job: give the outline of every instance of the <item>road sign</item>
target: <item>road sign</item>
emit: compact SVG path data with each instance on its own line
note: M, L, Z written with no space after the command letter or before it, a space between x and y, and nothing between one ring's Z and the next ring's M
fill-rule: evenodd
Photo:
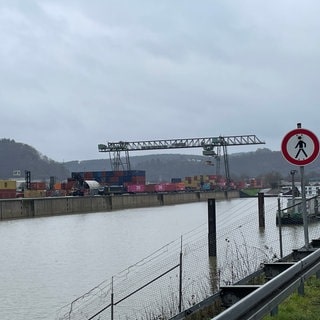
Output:
M303 166L312 162L316 159L319 153L319 141L314 133L306 129L298 128L293 130L286 134L282 141L281 146L282 153L286 160L291 163L295 165Z

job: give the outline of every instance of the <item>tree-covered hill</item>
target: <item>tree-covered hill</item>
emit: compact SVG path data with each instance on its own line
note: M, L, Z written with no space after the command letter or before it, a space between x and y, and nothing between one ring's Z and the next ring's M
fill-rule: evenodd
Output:
M206 157L198 155L170 154L153 154L141 156L132 156L130 161L132 170L145 170L148 182L169 181L173 178L183 178L187 176L206 174L211 174L213 175L217 173L217 164L216 159ZM290 170L299 168L288 163L283 157L280 151L274 151L264 148L253 152L230 154L228 157L230 176L234 180L245 178L254 178L272 174L275 174L284 178L290 178ZM106 159L91 160L78 162L76 161L65 163L65 165L71 172L80 171L94 171L111 170L110 162L107 157ZM305 168L306 175L320 178L320 161L316 160ZM223 158L220 161L220 174L225 175ZM207 164L211 161L211 165Z
M109 155L102 159L79 161L71 161L62 164L50 159L32 147L26 144L16 142L9 139L0 139L0 179L4 179L13 178L13 171L20 170L23 179L25 170L31 171L31 176L32 180L47 180L52 176L61 181L71 177L71 172L84 171L106 171L111 170ZM131 170L142 170L146 171L146 177L148 182L170 181L173 178L184 178L188 176L201 175L213 175L217 174L217 164L216 159L198 155L174 154L149 154L151 155L134 156L130 156ZM274 151L264 148L253 152L236 153L228 155L228 160L231 178L236 181L246 178L251 178L264 177L269 175L290 179L290 170L297 169L299 174L299 168L288 163L283 157L280 151ZM318 159L311 164L305 167L306 176L320 179L320 161ZM225 175L224 169L225 169L223 157L220 162L220 174Z
M56 162L43 155L35 149L27 144L19 143L9 139L0 139L0 179L20 178L19 177L16 172L21 171L21 178L24 178L26 170L30 171L32 180L48 180L52 175L58 180L62 180L69 176L69 172L67 168L63 166L63 164Z

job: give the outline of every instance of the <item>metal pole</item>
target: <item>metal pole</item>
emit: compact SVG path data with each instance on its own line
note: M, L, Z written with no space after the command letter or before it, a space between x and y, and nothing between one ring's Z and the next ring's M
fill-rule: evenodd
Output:
M216 212L215 199L208 199L208 243L209 253L209 257L215 257L217 256L216 237Z
M260 228L264 228L265 226L265 216L264 199L264 193L259 192L258 195L258 206L259 222L259 226Z
M183 260L182 249L182 235L181 237L181 246L180 255L179 272L179 304L178 308L179 314L182 310L182 264Z
M278 219L279 235L280 251L280 257L283 258L283 251L282 236L282 232L281 215L281 208L280 199L278 196Z
M306 196L305 191L304 172L304 166L300 166L301 184L302 205L303 222L304 228L305 247L307 248L309 247L309 243L308 224L308 219L306 207Z
M292 177L292 204L293 208L294 208L295 204L295 185L294 176L296 172L296 170L291 170L290 173ZM294 210L296 209L294 209L292 209Z
M111 320L115 319L114 318L114 293L113 289L114 291L113 284L113 277L112 275L111 290Z

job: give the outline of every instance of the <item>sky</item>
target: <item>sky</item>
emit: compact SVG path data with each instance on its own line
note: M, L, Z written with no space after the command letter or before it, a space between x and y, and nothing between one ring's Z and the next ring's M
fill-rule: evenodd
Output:
M280 152L282 138L299 124L320 137L319 115L320 89L320 2L315 0L296 1L223 0L207 1L171 0L154 1L146 0L0 0L0 104L1 108L0 137L27 144L51 159L61 162L76 160L102 159L109 156L98 151L98 144L107 142L250 135L254 134L266 144L261 145L229 147L229 152L245 152L265 148ZM201 150L186 149L184 153L201 154Z

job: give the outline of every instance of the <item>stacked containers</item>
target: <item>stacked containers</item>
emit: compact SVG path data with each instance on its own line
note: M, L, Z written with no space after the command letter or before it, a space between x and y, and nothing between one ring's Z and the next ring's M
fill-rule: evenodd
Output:
M17 187L16 181L8 180L0 180L0 198L4 199L9 198L15 198L17 193L16 191L16 187Z
M176 190L177 191L185 191L185 184L182 182L177 182L176 184L175 182Z
M30 187L31 190L46 190L46 183L44 182L31 182Z
M181 183L169 183L149 184L132 184L127 186L127 191L131 193L144 193L165 192L172 192L185 191L185 187L184 183L180 182Z
M71 178L68 178L67 182L62 184L62 186L61 184L62 189L69 191L73 189L74 188L76 184L76 180Z
M192 177L186 177L184 181L185 185L188 190L198 190L200 186L199 183L198 177L196 176Z
M24 190L24 198L31 198L46 197L47 195L46 190Z
M146 179L145 175L145 171L139 170L128 170L124 171L102 171L80 172L73 172L72 177L74 178L78 176L82 177L85 180L94 180L98 182L102 185L123 185L125 186L131 184L145 184Z
M209 190L214 188L214 186L218 185L218 180L216 175L195 175L197 176L189 177L185 177L184 182L187 189L194 190L204 189L205 190Z

